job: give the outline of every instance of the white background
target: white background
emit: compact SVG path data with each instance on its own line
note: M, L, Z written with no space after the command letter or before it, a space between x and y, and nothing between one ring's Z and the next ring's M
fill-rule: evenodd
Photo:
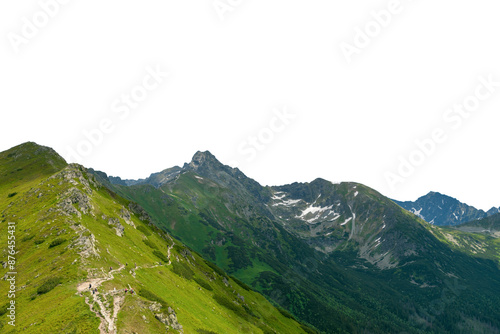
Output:
M197 150L210 150L221 162L235 166L265 186L308 181L320 177L333 181L354 181L363 183L392 198L403 200L414 200L432 190L444 193L482 209L500 205L498 169L500 88L455 130L443 121L445 111L474 92L479 83L478 77L492 75L500 82L499 4L496 0L473 1L417 1L401 0L399 13L348 63L340 47L342 42L353 44L357 27L361 29L374 20L370 13L386 9L390 1L327 1L253 0L229 1L232 10L221 17L210 0L196 1L148 0L142 1L116 0L112 1L74 0L60 6L59 10L37 34L15 50L11 41L13 34L22 36L23 16L29 20L41 9L40 2L29 0L0 2L0 104L1 116L0 151L30 140L53 148L70 161L69 148L75 148L86 139L82 132L98 128L101 119L113 119L114 130L103 137L79 163L125 178L140 178L169 167L188 162ZM407 157L416 149L415 141L429 138L436 127L443 127L448 137L411 175L392 190L383 174L397 171L400 156ZM169 78L122 121L112 110L111 103L143 81L146 66L168 70ZM264 130L274 117L273 110L285 105L296 117L251 160L237 149Z

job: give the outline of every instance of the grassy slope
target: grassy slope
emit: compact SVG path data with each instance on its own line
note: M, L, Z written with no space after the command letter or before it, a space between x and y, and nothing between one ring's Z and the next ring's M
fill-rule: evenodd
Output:
M257 289L264 292L272 299L321 328L335 332L350 332L369 327L372 332L385 332L406 330L410 332L454 330L462 327L465 333L474 326L478 328L488 328L487 316L474 323L472 319L483 312L498 314L498 310L484 294L492 282L480 280L479 270L484 270L484 278L499 273L486 263L478 264L466 256L454 255L447 246L439 242L421 226L426 224L416 224L414 216L371 191L366 194L376 202L393 211L390 216L394 221L394 229L406 243L410 241L422 246L425 251L420 257L408 258L402 267L384 271L371 267L365 269L350 269L357 262L359 267L369 265L347 249L334 254L330 260L321 260L311 254L300 254L304 249L303 244L292 238L284 240L288 235L279 229L264 231L267 226L249 219L244 223L222 203L221 198L228 196L227 190L206 179L199 179L191 172L180 176L172 188L164 187L157 189L151 186L119 187L120 191L141 203L154 217L157 222L192 247L249 284L254 283ZM228 248L239 245L230 235L235 235L244 240L245 254L239 260L249 257L251 263L246 266L231 268L235 261L228 253ZM221 243L212 251L205 246L212 241ZM475 300L482 310L463 302ZM254 240L262 246L255 250L251 245ZM300 267L301 260L314 269ZM262 247L267 239L276 241ZM459 280L453 277L454 273L461 275ZM399 251L406 252L402 243ZM468 313L473 309L478 309L473 314ZM272 247L279 246L279 250Z
M440 241L446 244L450 247L471 256L476 257L493 260L500 264L500 237L492 235L488 233L472 232L468 232L460 230L460 226L475 226L480 223L467 223L456 227L440 227L428 224L427 227Z
M166 257L168 247L174 243L166 234L142 221L132 213L131 219L136 228L124 222L119 213L129 203L89 180L83 168L72 164L51 178L46 177L65 166L63 162L55 166L42 160L18 158L14 165L8 151L0 156L0 204L2 245L6 245L7 222L16 222L17 258L17 286L20 290L16 293L17 325L15 329L7 324L5 314L0 317L1 331L7 333L97 333L100 321L85 303L85 296L90 297L90 293L77 294L76 286L93 273L97 276L105 276L109 267L117 268L128 262L126 269L115 273L113 279L103 283L99 288L101 293L115 288L119 290L130 285L137 291L147 289L174 309L185 333L195 333L198 328L221 333L260 332L298 333L303 332L299 323L283 315L263 297L252 291L248 291L229 278L227 287L221 277L196 254L192 253L194 259L187 255L185 248L176 241L171 253L172 265L156 266L160 260L153 252L156 246ZM165 333L165 328L148 308L151 302L140 296L127 294L118 316L117 326L118 332L133 331L143 333ZM65 215L56 209L68 190L75 187L87 197L93 208L88 214L81 213L81 219L76 214ZM91 256L85 259L79 254L82 249L74 244L80 238L81 228L88 229L82 235L94 235L99 256ZM60 279L60 284L45 294L37 294L37 289L51 277ZM119 237L106 221L110 217L117 218L124 228L124 237ZM38 146L22 147L29 154L35 154ZM51 243L58 238L66 239L62 244L50 248ZM7 281L1 280L0 291L7 291ZM8 301L3 293L0 297L0 307ZM72 205L82 213L81 201ZM134 277L130 270L136 263L138 267ZM2 247L2 261L6 260L5 247ZM188 279L181 277L178 273L187 273ZM81 184L89 181L90 189ZM0 275L4 275L7 269L1 268ZM237 298L238 294L244 297L244 302ZM18 194L9 197L14 191Z

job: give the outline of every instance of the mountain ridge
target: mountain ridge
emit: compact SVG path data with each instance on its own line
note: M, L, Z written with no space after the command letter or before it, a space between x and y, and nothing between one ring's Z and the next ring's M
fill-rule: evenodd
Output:
M426 195L420 196L416 201L403 201L392 199L395 203L428 222L432 224L436 224L441 226L456 225L475 219L484 218L500 212L500 207L493 207L486 211L474 207L459 201L453 197L441 193L436 191L429 191ZM225 168L233 171L233 174L240 173L245 176L238 168L232 168L221 163L209 150L196 152L189 163L186 162L182 167L176 166L153 173L148 177L144 179L127 179L123 180L119 177L109 176L109 181L113 184L119 184L129 186L139 184L151 184L157 188L173 179L177 174L183 170L190 170L195 171L213 168ZM454 206L463 207L469 212L465 215L456 210L440 213L435 211L440 206L436 203L432 206L431 200L450 202L448 206ZM311 181L295 182L291 184L300 183L312 183L318 180L329 181L323 178L319 177ZM281 187L286 185L265 186L271 188ZM257 183L259 182L249 178L247 178ZM201 171L200 174L208 174Z
M497 208L492 208L486 212L461 202L455 198L436 192L432 191L414 201L404 201L392 200L403 208L432 224L440 226L453 226L477 219L485 218L491 215L499 212Z
M56 308L42 305L50 296L75 296L64 301L73 303L61 317L71 315L91 327L101 326L110 333L119 328L141 328L140 332L156 332L168 325L173 331L215 329L222 332L271 332L278 328L288 328L277 332L314 331L302 323L294 322L296 318L328 333L365 332L377 333L500 332L500 276L494 242L485 244L481 235L431 225L405 210L375 190L355 182L333 183L323 179L280 186L262 186L239 170L222 164L206 152L197 152L190 163L151 174L147 181L129 185L125 182L113 183L106 173L71 164L55 163L57 174L40 154L41 168L27 170L0 153L0 174L14 189L0 188L0 196L8 197L10 202L0 202L3 220L19 219L23 249L19 254L24 272L29 266L32 282L23 280L27 292L20 292L22 306L36 307L35 323L56 316L43 313ZM50 293L39 294L35 291L45 283L34 278L44 265L43 278L58 278L51 272L61 267L61 281ZM85 290L85 284L96 278L100 293L95 297ZM143 292L135 299L123 294L126 283ZM49 322L41 323L27 332L47 332ZM32 263L25 254L34 250L41 264ZM139 265L125 273L123 265L133 260ZM141 311L145 319L128 311L130 306ZM79 262L75 249L90 256ZM274 309L254 289L283 310ZM44 172L31 181L23 175ZM115 309L127 316L121 318L113 316ZM48 160L57 162L52 153L47 150ZM20 319L25 321L27 313L19 312ZM160 299L158 308L150 303ZM48 238L49 248L40 236ZM209 327L203 316L211 318ZM53 267L44 262L44 255ZM175 313L175 320L166 320ZM215 315L209 307L216 307Z
M427 289L445 289L450 284L468 287L468 291L479 291L488 280L480 283L480 276L472 280L479 284L473 289L468 280L463 278L454 283L448 277L468 277L472 267L479 266L474 272L494 270L483 279L496 271L486 262L479 265L467 255L456 254L445 243L438 240L427 228L427 223L411 214L375 190L358 183L351 182L335 183L319 178L312 181L279 186L262 186L238 170L221 164L213 155L198 151L190 163L186 163L175 178L171 178L157 188L150 184L135 185L128 187L117 185L117 191L138 201L150 211L158 223L175 217L175 224L169 223L162 226L202 254L301 318L312 323L322 331L332 327L349 331L348 322L368 331L370 319L369 311L352 300L357 284L365 289L368 296L380 294L379 288L369 289L369 280L393 292L380 298L398 303L393 296L406 300L401 291L416 298ZM377 306L381 311L380 319L390 317L392 305L383 303ZM392 318L383 324L393 331L401 325L401 319ZM381 277L401 286L399 292L391 289ZM427 310L416 317L440 319ZM366 305L374 302L357 296ZM335 321L325 320L335 314L339 314ZM312 316L309 310L325 316ZM425 306L412 305L423 311ZM355 318L346 315L350 313L357 314ZM299 253L308 251L306 258ZM356 311L348 306L356 304ZM344 294L338 293L342 290L350 292ZM461 308L457 303L452 308ZM301 303L297 297L303 295Z
M99 181L103 174L93 172L77 164L66 164L50 151L30 143L0 153L0 198L9 199L0 201L1 222L0 227L1 235L7 235L7 224L16 226L16 315L17 327L7 325L6 316L10 303L5 293L0 296L0 332L5 333L146 333L211 333L215 332L234 333L244 332L265 333L288 332L314 333L313 329L298 321L283 309L277 309L263 297L241 282L231 277L152 223L150 215L138 205L119 196ZM0 290L8 291L7 270L7 253L3 250L0 269Z

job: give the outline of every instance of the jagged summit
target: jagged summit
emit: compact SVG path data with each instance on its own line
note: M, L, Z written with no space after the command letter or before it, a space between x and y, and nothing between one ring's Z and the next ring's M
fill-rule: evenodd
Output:
M452 197L436 192L432 191L427 194L419 198L415 201L395 201L398 205L411 212L430 223L436 225L445 226L449 225L453 226L473 220L487 217L489 215L482 210L479 210L472 206L467 205Z
M190 163L185 163L183 167L185 169L193 170L195 171L199 169L216 168L220 168L224 166L213 154L208 151L197 151L194 155Z
M487 211L487 215L490 216L495 214L500 213L500 207L492 207L491 209Z
M198 151L193 155L192 162L200 162L200 163L204 161L214 161L219 162L215 156L209 151L208 150L206 151Z
M184 163L183 167L176 166L162 170L163 171L152 173L148 178L134 180L132 179L122 179L116 176L106 176L111 184L130 186L144 184L149 184L154 186L157 188L176 179L181 174L187 171L193 171L200 174L208 174L225 169L227 167L219 162L215 156L208 151L196 151L190 163ZM95 171L97 173L101 173L103 172Z

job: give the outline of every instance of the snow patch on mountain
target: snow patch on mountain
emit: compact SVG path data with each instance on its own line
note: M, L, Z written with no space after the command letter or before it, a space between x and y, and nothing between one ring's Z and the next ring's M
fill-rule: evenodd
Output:
M286 195L285 193L281 192L276 192L271 199L274 200L282 200Z
M411 212L420 218L424 220L425 220L424 216L421 213L422 209L421 207L418 211L417 209L413 207L410 211Z
M310 205L304 210L303 210L301 214L295 217L303 220L309 223L312 223L316 221L322 216L325 211L333 209L333 205L327 207L323 207L319 206L318 207L314 206L314 203ZM333 213L335 216L335 212L331 211L330 210L329 215ZM310 216L313 215L312 217Z
M303 200L299 199L297 200L286 200L279 203L274 203L273 206L280 206L280 205L289 207L294 205Z
M349 218L339 225L341 225L341 226L345 225L350 221L352 220L352 217Z
M340 214L335 212L333 210L331 211L327 214L326 218L329 218L330 215L334 215L333 216L332 220L331 218L330 221L334 221L338 219L341 215Z

